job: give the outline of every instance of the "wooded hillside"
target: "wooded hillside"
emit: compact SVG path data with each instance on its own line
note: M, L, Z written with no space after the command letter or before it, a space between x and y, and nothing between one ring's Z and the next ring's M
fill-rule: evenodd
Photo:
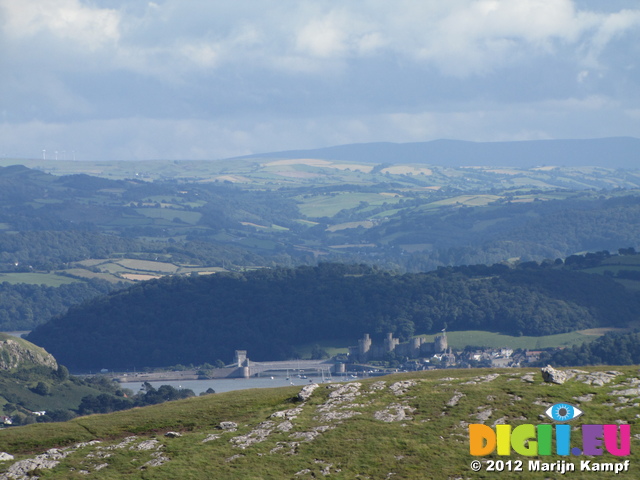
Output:
M445 326L451 330L487 330L519 335L545 335L601 326L625 325L634 318L639 305L638 299L609 277L582 273L554 265L539 266L532 262L514 270L503 265L448 268L429 273L396 275L364 265L321 264L315 267L261 269L253 272L192 277L170 277L143 283L70 309L67 314L35 329L27 339L48 350L63 364L73 369L120 368L214 362L217 358L230 363L235 349L247 349L252 360L283 359L295 356L294 345L337 338L358 338L365 332L375 336L392 332L403 340L415 334L438 332Z

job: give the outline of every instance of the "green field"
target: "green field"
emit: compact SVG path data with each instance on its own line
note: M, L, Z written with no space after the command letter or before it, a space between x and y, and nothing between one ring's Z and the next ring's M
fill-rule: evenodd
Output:
M64 273L77 277L84 279L98 279L105 280L111 283L117 283L124 280L108 273L97 273L81 268L72 268L70 269L64 270Z
M109 259L90 259L81 261L75 263L76 268L71 268L64 271L76 277L91 279L95 278L106 280L113 283L124 281L125 283L142 279L143 277L136 277L140 275L163 276L167 275L178 274L186 275L191 273L200 274L208 274L227 271L223 268L219 267L204 267L196 265L183 265L169 262L132 259L114 258ZM96 268L100 271L98 272L91 271Z
M348 346L358 344L355 339L336 339L332 340L327 340L309 343L301 344L294 347L295 351L300 354L301 358L306 359L310 359L313 348L317 345L327 352L331 356L348 353Z
M167 220L168 221L172 221L176 218L185 223L195 225L200 219L202 215L201 213L167 208L137 208L136 211L142 215L150 218Z
M179 269L176 265L169 263L132 259L122 259L114 262L129 270L138 270L157 273L174 273Z
M527 336L516 337L493 332L479 331L454 331L446 333L449 346L456 349L462 349L467 346L475 346L493 348L517 348L534 350L548 348L577 345L581 344L586 341L591 341L596 339L599 335L588 335L578 332L573 332L539 337ZM421 335L429 341L432 341L436 335Z
M18 284L22 283L27 284L44 285L54 287L59 287L60 285L78 282L79 280L54 274L44 273L0 273L0 283L7 282L11 284Z
M635 255L633 256L623 255L625 256L618 256L603 260L603 264L610 265L624 265L631 266L640 267L640 256Z
M397 203L400 199L393 197L375 193L340 193L324 196L317 196L310 198L297 197L302 203L298 207L302 214L311 218L332 217L341 210L355 208L362 202L366 202L372 205L381 205L384 203L392 204Z

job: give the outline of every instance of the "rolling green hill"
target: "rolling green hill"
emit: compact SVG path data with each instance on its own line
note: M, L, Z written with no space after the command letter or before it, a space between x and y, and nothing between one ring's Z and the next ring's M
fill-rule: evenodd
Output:
M82 377L70 376L67 368L57 363L53 356L41 348L23 339L0 333L0 415L9 417L10 420L2 419L0 425L24 425L35 423L61 422L78 416L99 412L107 412L147 405L193 396L193 391L186 389L178 390L165 384L157 389L149 385L146 391L133 392L124 388L103 375L90 375Z
M320 384L305 401L297 397L301 387L237 391L184 400L112 414L81 417L65 423L27 426L0 431L0 449L16 458L0 462L0 470L55 479L92 478L223 479L341 478L423 480L501 478L544 479L566 477L558 472L535 471L537 461L547 465L573 464L577 471L567 473L566 478L637 478L640 458L637 411L638 367L615 367L606 372L593 368L568 372L569 380L562 384L544 383L538 370L452 370L388 376L341 384ZM498 425L555 424L544 413L552 405L564 402L577 406L584 414L571 422L571 447L583 449L580 425L592 424L630 425L630 455L575 456L544 455L524 456L512 451L507 455L471 456L468 424ZM627 459L630 465L619 473L580 471L582 461L591 469L603 464L623 465ZM481 471L476 473L471 468L471 461L480 460Z
M74 377L70 377L67 369L56 362L55 358L42 348L20 338L0 333L0 414L11 416L13 425L20 425L41 421L64 420L76 415L71 411L78 408L83 397L90 395L99 395L107 392L114 393L116 389L112 382L102 382L98 379L87 381ZM46 412L46 415L34 414L34 412Z

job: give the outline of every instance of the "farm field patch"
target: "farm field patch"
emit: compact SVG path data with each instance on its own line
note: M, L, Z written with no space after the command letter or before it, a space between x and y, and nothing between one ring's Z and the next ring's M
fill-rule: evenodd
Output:
M173 273L177 272L178 268L177 266L171 263L158 262L145 260L127 259L122 259L115 262L123 267L133 270L139 270L151 272L158 272Z
M299 205L299 209L302 214L309 217L314 218L329 216L333 216L342 210L353 208L359 206L361 202L366 202L372 205L381 205L385 202L391 204L396 203L399 199L392 198L387 196L376 193L343 193L324 196L317 196L309 199L299 198L303 203Z
M135 211L144 216L151 218L172 221L176 218L185 223L193 225L197 224L202 216L202 214L198 212L193 212L168 208L136 208Z
M34 273L0 273L0 283L7 282L11 284L17 284L22 283L26 284L43 285L54 287L58 287L64 284L68 284L78 282L79 280L54 274L33 272Z

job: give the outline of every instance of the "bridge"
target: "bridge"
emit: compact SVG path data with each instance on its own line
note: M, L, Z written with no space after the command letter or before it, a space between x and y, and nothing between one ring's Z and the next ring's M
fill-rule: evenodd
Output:
M330 373L335 364L330 360L294 360L261 362L256 362L248 360L246 350L235 350L234 364L235 368L232 373L227 376L232 377L242 377L246 378L258 375L261 373L269 371L288 371L300 373L301 369L308 373L312 371ZM226 366L231 368L231 365Z
M333 362L326 360L290 360L286 361L258 362L248 361L249 376L254 376L267 371L289 371L293 374L297 374L301 371L308 373L314 371L321 372L319 371L330 372L334 366Z

